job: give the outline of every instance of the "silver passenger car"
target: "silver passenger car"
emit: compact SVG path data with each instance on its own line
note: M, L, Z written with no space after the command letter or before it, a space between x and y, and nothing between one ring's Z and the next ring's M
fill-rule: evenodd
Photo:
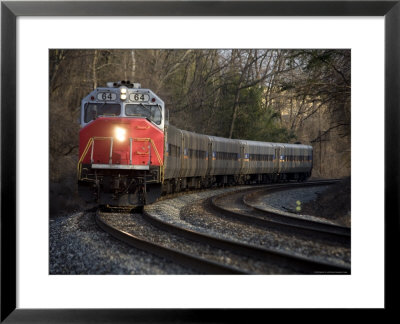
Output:
M183 157L180 175L180 177L186 178L187 177L205 177L207 173L208 165L208 151L209 141L208 136L186 131L182 130L182 134L183 142L182 140Z
M312 146L297 144L274 143L244 140L238 140L200 134L178 129L171 125L167 125L165 129L164 179L168 187L168 192L173 187L177 189L196 188L215 184L240 183L262 183L284 179L304 180L311 175L312 165Z
M312 146L305 145L299 144L278 144L280 148L279 161L279 166L278 173L282 174L311 173L312 165Z
M278 164L277 153L279 148L276 144L267 142L249 141L245 141L246 144L244 154L244 164L243 173L248 174L270 174L277 173L278 169Z
M224 138L221 137L209 136L210 144L210 150L211 162L209 166L209 175L215 176L218 175L233 175L240 174L242 168L240 155L241 149L241 141Z
M182 153L182 130L178 129L171 125L165 126L165 137L164 162L165 166L164 171L164 179L170 179L179 178L180 176L182 160L181 151Z

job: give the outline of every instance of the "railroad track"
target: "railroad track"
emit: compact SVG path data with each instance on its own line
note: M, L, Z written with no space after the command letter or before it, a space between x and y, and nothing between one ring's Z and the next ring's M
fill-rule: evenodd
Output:
M346 246L350 246L351 234L350 228L338 225L325 221L314 218L309 218L291 213L284 213L268 210L257 205L257 201L259 197L268 194L279 191L314 186L320 186L334 183L335 179L326 181L318 181L303 183L292 183L253 189L222 194L209 199L208 204L214 210L226 217L237 220L241 222L259 226L264 228L273 229L322 241L337 243Z
M280 251L233 240L225 238L218 237L204 233L195 231L173 224L164 221L145 212L143 214L148 221L155 226L161 229L194 241L206 243L220 249L224 249L239 252L250 257L268 262L269 262L280 267L289 269L296 273L350 273L350 268L346 266L326 262L322 261L318 261L286 252Z
M246 272L227 265L222 264L201 258L197 256L186 253L173 248L169 248L157 243L151 241L137 235L128 232L114 225L105 219L106 212L104 210L98 209L95 215L95 220L99 227L117 239L126 243L132 246L168 259L204 273L223 274L246 274ZM119 212L127 212L121 209L120 208Z
M222 274L228 274L297 273L316 274L320 273L341 274L350 274L350 266L323 261L319 261L287 252L250 244L231 239L223 238L192 230L163 220L147 212L145 207L141 215L142 220L160 231L159 235L168 235L185 242L183 246L194 244L202 248L218 255L228 255L227 259L231 260L236 258L240 261L227 264L220 260L216 261L209 258L209 255L205 256L197 254L189 253L183 249L171 248L161 242L155 242L147 238L141 237L140 233L129 233L125 230L112 225L104 216L107 212L99 210L96 214L96 220L100 227L118 239L136 247L169 259L173 261L198 270L203 273ZM261 268L254 270L253 262L258 267L261 263ZM170 241L168 236L165 241Z

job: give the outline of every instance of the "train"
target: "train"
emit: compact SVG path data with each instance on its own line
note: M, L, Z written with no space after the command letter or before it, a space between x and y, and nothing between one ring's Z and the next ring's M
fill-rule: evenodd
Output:
M79 158L77 167L78 189L80 194L86 201L108 206L141 206L153 203L163 195L192 189L209 188L219 186L267 183L292 180L305 181L311 176L313 161L313 149L311 145L265 142L226 138L195 133L177 128L169 123L164 102L152 90L143 88L140 84L126 81L107 82L106 86L96 88L82 99L81 106L79 142Z

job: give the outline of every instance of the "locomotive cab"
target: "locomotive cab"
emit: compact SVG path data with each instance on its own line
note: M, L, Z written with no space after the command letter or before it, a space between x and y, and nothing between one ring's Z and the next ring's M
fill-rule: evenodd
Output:
M107 87L101 87L94 90L82 100L80 121L81 127L80 134L78 172L78 187L81 194L86 200L115 206L140 205L153 202L160 196L163 173L164 136L165 114L164 102L154 93L148 89L142 89L140 84L127 81L107 83Z
M146 118L163 131L164 127L164 102L154 93L148 89L142 89L139 83L133 83L122 81L121 82L107 83L107 87L100 87L94 90L82 100L81 109L81 118L80 120L82 128L90 123L100 117Z

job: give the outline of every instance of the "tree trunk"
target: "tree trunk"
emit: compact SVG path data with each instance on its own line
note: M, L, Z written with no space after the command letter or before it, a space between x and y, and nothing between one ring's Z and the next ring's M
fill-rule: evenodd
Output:
M136 63L135 56L135 52L133 49L131 52L132 67L131 70L131 75L132 81L130 82L137 82L135 81Z
M98 56L98 52L97 48L94 52L94 54L92 66L92 75L93 85L93 89L96 89L97 87L97 66Z
M240 89L241 85L240 83L239 85L235 95L235 99L233 109L233 113L231 125L229 134L229 138L232 138L233 133L234 129L235 121L237 117L237 114L239 107Z

